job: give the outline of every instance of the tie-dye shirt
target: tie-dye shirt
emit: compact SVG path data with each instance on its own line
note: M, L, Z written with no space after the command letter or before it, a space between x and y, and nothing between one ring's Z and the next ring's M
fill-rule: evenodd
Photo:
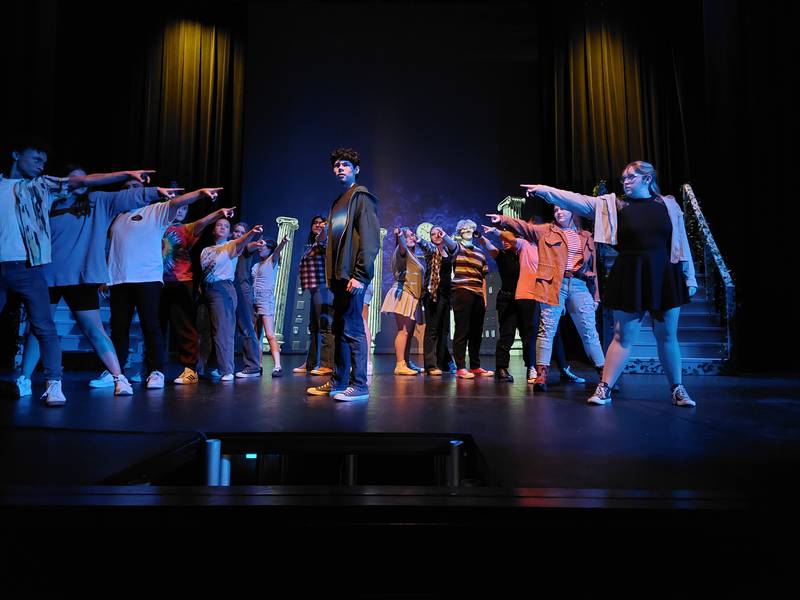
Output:
M190 251L200 237L195 233L196 223L170 225L167 229L162 240L162 251L164 271L164 281L181 282L193 281L192 262Z

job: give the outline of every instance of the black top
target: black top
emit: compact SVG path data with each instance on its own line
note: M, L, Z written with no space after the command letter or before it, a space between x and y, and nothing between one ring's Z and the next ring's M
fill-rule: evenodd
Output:
M654 198L641 199L628 199L629 203L618 212L618 255L609 275L603 300L607 308L636 313L645 311L662 312L681 305L688 301L688 291L686 287L681 264L670 262L672 231L672 226L666 206Z
M501 279L501 291L515 294L520 272L520 263L518 254L514 250L508 251L499 248L499 253L495 259Z

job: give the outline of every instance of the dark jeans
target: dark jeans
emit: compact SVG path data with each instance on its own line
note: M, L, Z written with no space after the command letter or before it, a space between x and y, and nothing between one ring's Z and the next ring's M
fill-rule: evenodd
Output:
M333 296L333 315L334 357L335 367L333 377L333 388L340 389L350 385L359 392L367 390L367 357L368 351L362 313L365 288L348 292L346 289L348 281L337 279L331 289Z
M308 370L318 367L334 368L334 345L332 329L333 312L332 303L332 295L327 286L323 285L308 291L311 303L309 321L310 344L306 360L306 366Z
M120 365L126 365L129 353L130 331L134 310L137 311L144 339L144 370L146 374L156 370L164 372L164 339L161 331L159 313L159 305L163 284L159 282L117 284L110 287L111 329L111 337Z
M60 380L62 376L60 341L55 326L50 307L48 287L40 266L30 267L23 261L0 261L0 312L5 305L8 291L16 292L22 299L30 322L31 331L39 343L44 372L46 380Z
M162 333L167 340L168 328L177 345L179 359L182 365L196 371L198 359L198 331L196 325L196 306L194 298L194 286L192 280L183 282L166 282L161 292L160 315L160 322Z
M449 371L452 357L448 347L448 343L450 328L450 297L438 294L435 302L429 294L426 294L423 300L425 312L425 329L423 342L424 354L424 369L438 368L444 371Z
M453 343L453 353L457 368L462 369L466 368L466 350L469 346L470 369L480 369L480 350L483 334L483 328L485 313L485 306L483 296L464 289L457 288L452 291L452 305L454 314L455 328Z
M254 327L254 316L253 307L254 299L252 287L248 281L233 283L236 293L236 333L241 337L244 362L244 369L252 372L258 370L261 364L261 350L259 340Z

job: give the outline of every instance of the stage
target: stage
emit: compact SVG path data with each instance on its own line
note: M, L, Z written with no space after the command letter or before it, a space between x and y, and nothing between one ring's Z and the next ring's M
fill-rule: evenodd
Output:
M663 375L624 375L622 390L608 407L587 406L588 385L565 383L552 376L548 392L536 392L525 382L523 364L512 364L515 383L500 383L491 378L460 380L453 375L401 377L393 376L391 356L377 356L369 402L344 403L305 394L306 388L325 379L290 373L295 357L287 356L283 378L265 377L224 382L204 380L195 386L168 385L162 390L146 390L142 384L134 385L134 397L114 397L111 389L90 390L85 383L95 373L67 372L63 386L69 402L63 408L48 408L37 398L42 382L34 381L34 395L17 400L6 396L1 404L5 428L45 428L55 430L92 430L147 433L198 432L211 437L242 433L265 434L467 434L475 441L488 471L483 486L513 487L731 491L748 495L767 489L780 489L800 458L800 381L795 378L728 376L686 376L685 383L698 405L693 409L673 407ZM591 372L580 364L576 369L591 381Z
M443 543L470 553L491 543L501 543L493 560L508 554L517 538L537 540L538 548L529 552L555 573L569 568L558 557L573 552L649 549L646 554L628 554L627 563L643 568L686 551L702 557L708 574L759 563L749 576L759 579L780 564L779 541L796 531L792 490L800 458L800 381L787 377L687 377L685 382L698 406L692 409L673 407L662 375L626 375L612 405L598 408L586 404L587 386L552 381L547 393L534 393L516 356L511 360L515 383L440 377L394 377L392 356L376 356L368 402L344 403L304 394L306 387L324 378L290 374L299 358L285 356L284 377L241 380L146 390L135 384L133 397L114 397L112 390L90 390L85 383L95 372L67 372L64 387L69 402L62 408L47 408L37 399L42 382L35 380L33 397L3 400L0 512L5 527L72 527L183 528L199 544L225 531L262 531L241 547L254 549L263 533L290 545L305 540L324 546L343 534L362 548L391 546L390 553L360 558L381 574L392 568L381 557L402 555L427 566L405 582L410 589L421 590L421 576L438 565L460 569L460 554L442 555ZM202 482L205 438L222 439L223 452L234 456L230 487L206 487ZM442 485L426 459L454 440L464 443L462 474L457 486ZM347 456L363 457L347 476ZM525 571L516 571L504 581L518 583ZM35 557L33 537L21 544ZM589 377L590 369L578 364L575 370ZM585 569L601 574L602 562ZM275 457L280 454L294 457L288 463Z

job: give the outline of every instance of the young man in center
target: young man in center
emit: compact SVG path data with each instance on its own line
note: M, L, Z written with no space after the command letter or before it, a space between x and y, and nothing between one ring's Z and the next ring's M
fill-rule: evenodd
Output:
M342 191L332 205L328 221L328 239L325 262L326 282L333 295L334 373L328 382L307 390L310 395L331 395L337 401L367 400L369 396L367 381L367 342L362 315L364 293L373 276L375 258L380 250L380 231L377 212L378 199L364 187L355 184L361 169L358 152L349 148L340 148L333 151L330 158L334 176Z

